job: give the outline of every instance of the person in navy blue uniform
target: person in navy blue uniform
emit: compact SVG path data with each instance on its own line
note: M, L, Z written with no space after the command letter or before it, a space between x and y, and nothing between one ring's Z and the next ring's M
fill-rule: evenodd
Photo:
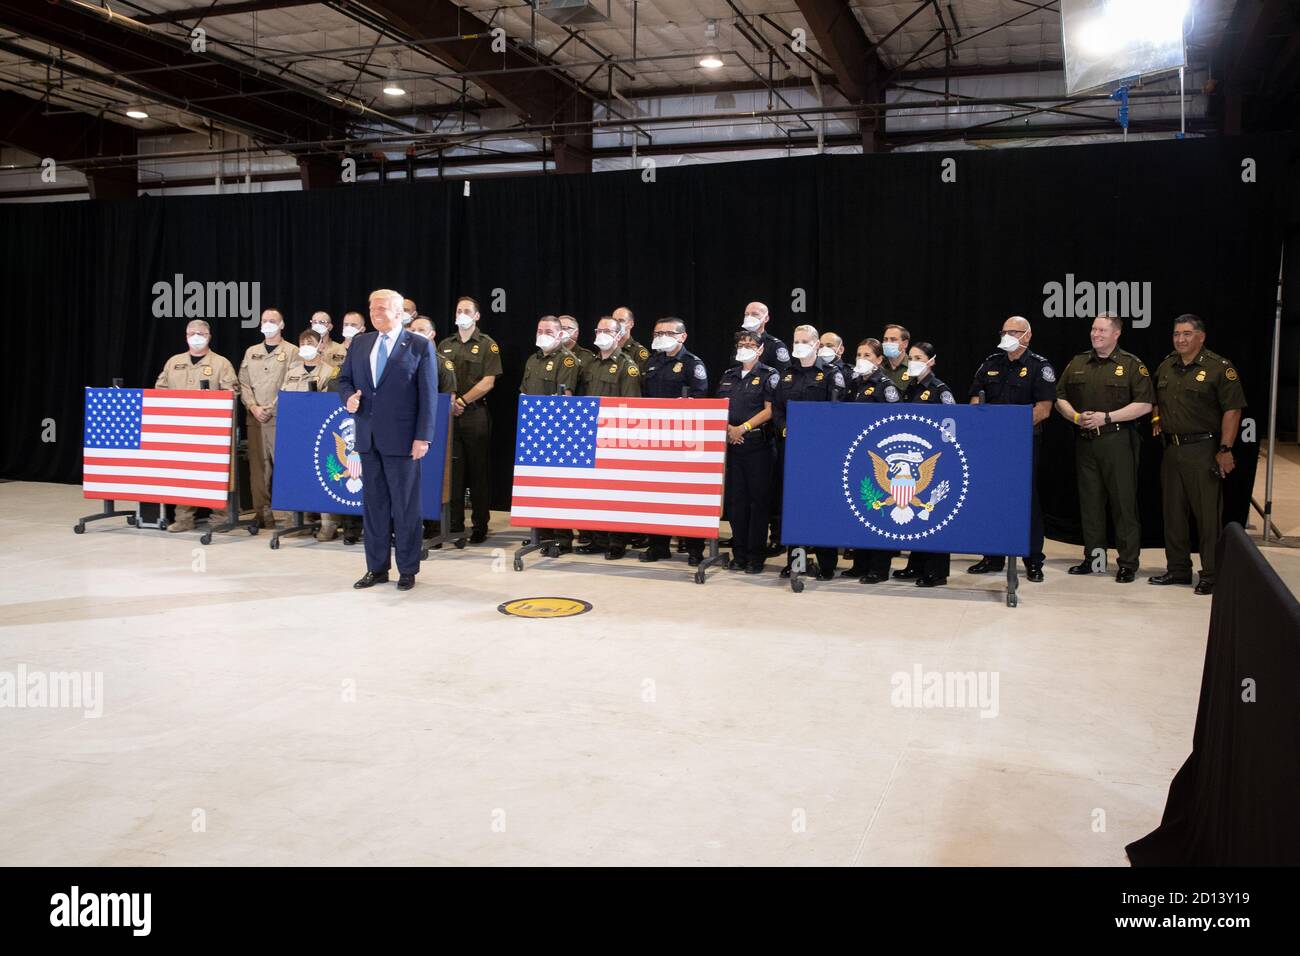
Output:
M903 401L903 392L882 369L884 359L881 342L874 338L865 338L858 344L846 401L873 403L897 403ZM863 584L876 584L889 578L891 558L897 552L875 549L852 549L849 554L852 559L852 566L841 573L842 576L858 578Z
M1047 358L1027 349L1032 336L1031 324L1022 316L1011 316L1003 322L998 351L988 356L975 374L969 397L971 404L1032 405L1033 439L1031 482L1031 529L1030 554L1023 559L1028 580L1037 583L1043 581L1044 530L1037 484L1038 463L1043 421L1050 417L1056 397L1056 373ZM967 569L969 573L978 574L1004 571L1005 559L1000 555L986 555Z
M907 403L946 405L955 405L955 398L950 388L933 374L935 355L934 347L929 342L917 342L909 348L907 375L911 383L903 399ZM950 569L950 555L946 553L919 552L913 551L909 555L906 568L893 572L893 578L915 579L916 586L927 588L945 585Z
M703 362L684 347L687 336L686 324L682 319L675 317L664 317L655 322L650 356L647 360L642 383L642 398L708 398L707 372ZM647 548L640 555L639 561L650 562L670 558L669 537L665 535L649 535ZM698 566L702 559L704 540L697 538L684 538L682 542L688 555L688 565Z
M773 450L769 426L773 414L772 407L780 375L776 369L760 361L763 349L758 333L743 331L736 335L736 363L722 374L716 397L729 399L725 480L725 510L732 529L732 556L728 568L754 574L763 572L767 551L765 544L773 479Z
M812 325L801 325L795 328L791 365L780 378L774 402L774 422L779 462L784 460L783 452L787 431L787 414L789 402L838 402L848 386L835 364L818 356L819 334ZM822 580L832 579L838 563L838 552L836 548L821 547L813 549L817 562L817 579ZM786 562L780 573L783 578L791 576L794 545L789 545L786 551Z
M362 458L363 524L367 572L353 587L366 588L388 581L392 548L396 553L399 590L410 590L419 571L422 539L420 464L434 438L438 385L436 356L429 341L402 328L403 298L399 293L384 289L373 292L369 298L370 319L377 332L358 335L352 342L338 378L338 391L356 426L356 449Z

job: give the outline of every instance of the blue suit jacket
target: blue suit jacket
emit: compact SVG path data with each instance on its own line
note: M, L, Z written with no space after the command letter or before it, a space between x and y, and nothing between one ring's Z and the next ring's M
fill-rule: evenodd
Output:
M353 417L356 425L356 447L359 452L373 451L385 455L409 456L413 440L433 441L435 428L434 414L438 389L436 364L437 356L428 340L402 329L377 386L372 380L370 357L379 340L378 333L365 333L354 337L338 379L339 397L345 402L358 388L362 393L358 411Z

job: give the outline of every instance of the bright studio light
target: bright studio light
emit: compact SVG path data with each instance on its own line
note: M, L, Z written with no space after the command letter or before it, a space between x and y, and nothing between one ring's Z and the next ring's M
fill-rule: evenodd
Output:
M406 95L406 90L396 81L387 81L383 89L383 94L390 96L397 97Z
M723 62L718 52L715 48L709 48L702 56L699 61L699 66L706 69L718 69L723 66Z
M1100 13L1080 28L1079 34L1080 44L1084 51L1095 56L1107 56L1130 44L1144 44L1161 47L1180 42L1188 4L1186 0L1108 0Z
M136 107L132 107L125 110L125 115L129 118L137 120L143 120L148 118L148 113L143 109Z

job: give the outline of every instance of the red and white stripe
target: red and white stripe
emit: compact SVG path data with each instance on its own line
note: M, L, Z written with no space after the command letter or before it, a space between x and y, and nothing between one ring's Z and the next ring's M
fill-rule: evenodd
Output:
M204 507L219 507L227 503L230 478L234 393L229 391L145 389L143 395L140 448L134 449L84 447L83 452L83 489L85 498L175 503Z
M595 468L530 465L515 465L510 524L525 527L554 527L716 538L721 517L728 409L726 399L656 399L602 398L598 426Z

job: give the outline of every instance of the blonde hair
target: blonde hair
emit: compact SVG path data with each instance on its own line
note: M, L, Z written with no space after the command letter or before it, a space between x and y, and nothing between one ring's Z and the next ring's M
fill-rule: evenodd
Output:
M820 336L818 330L812 325L805 324L794 327L794 334L802 331L810 334L815 340L819 340Z
M404 307L404 298L400 293L390 289L378 289L369 294L368 301L372 301L378 298L397 302L397 308L400 312Z

